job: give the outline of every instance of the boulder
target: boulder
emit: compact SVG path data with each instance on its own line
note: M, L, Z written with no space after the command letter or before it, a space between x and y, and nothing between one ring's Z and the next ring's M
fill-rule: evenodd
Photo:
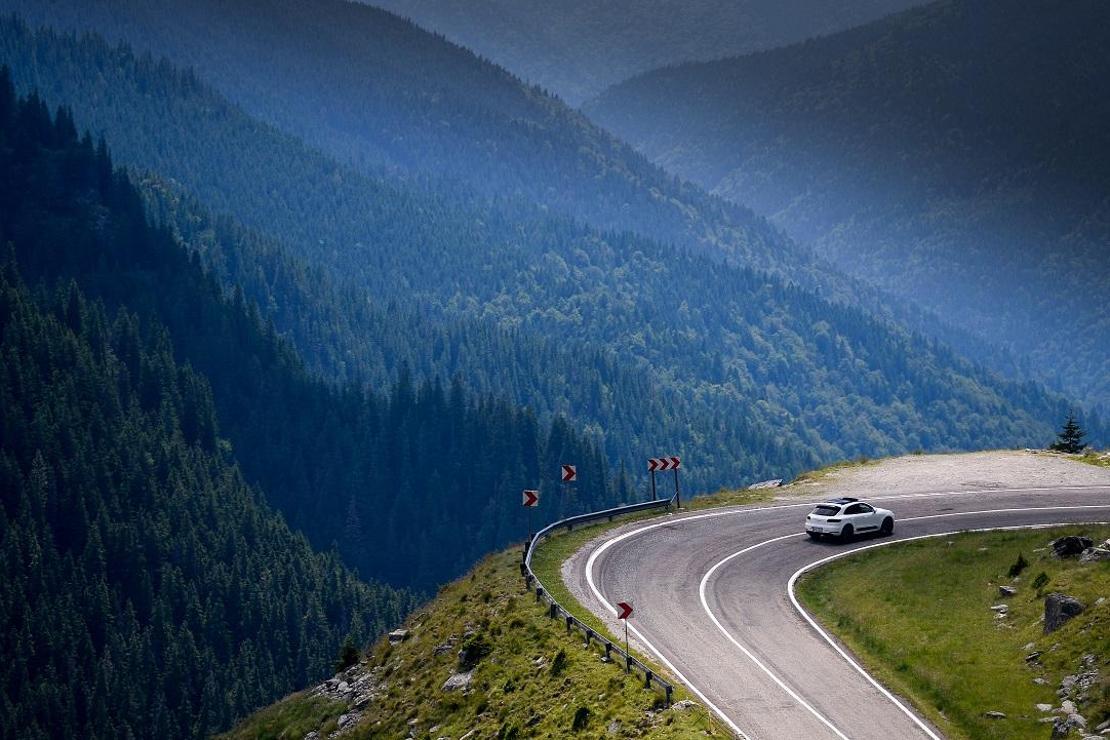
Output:
M1100 545L1100 546L1087 549L1080 555L1079 560L1082 563L1105 562L1110 560L1110 549Z
M1005 719L1007 715L1000 711L988 711L984 713L984 717L991 719Z
M1077 556L1087 549L1092 547L1093 542L1090 538L1081 536L1067 536L1058 539L1052 542L1053 551L1057 557L1062 558Z
M1017 593L1017 589L1015 587L1002 585L1003 586L999 586L999 590L1000 596L1005 597L1013 596Z
M1083 612L1085 608L1083 604L1073 597L1058 593L1050 593L1045 600L1044 623L1044 633L1048 634L1058 629L1066 622Z
M443 685L442 690L447 692L458 691L465 691L469 689L472 681L472 670L466 672L456 673L449 677Z
M1009 607L1005 604L998 604L990 607L991 610L997 612L1002 613L1006 613Z
M1046 713L1052 711L1052 705L1041 703L1036 704L1036 708L1039 712Z
M409 631L405 629L397 629L392 631L388 635L388 639L391 644L398 644L409 638Z

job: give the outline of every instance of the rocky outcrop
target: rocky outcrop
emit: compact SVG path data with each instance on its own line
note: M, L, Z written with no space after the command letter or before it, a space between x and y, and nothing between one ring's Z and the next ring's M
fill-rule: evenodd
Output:
M470 689L472 681L472 671L467 671L453 674L446 680L442 687L442 691L449 692L460 691L464 692Z
M1085 606L1075 598L1064 594L1052 593L1045 598L1044 621L1044 635L1055 631L1068 621L1084 611Z
M1052 542L1052 547L1055 555L1060 558L1064 558L1078 556L1085 550L1092 547L1093 542L1090 538L1081 536L1067 536L1058 539Z
M1103 562L1110 561L1110 538L1104 542L1096 546L1090 547L1081 553L1079 558L1080 562L1084 563Z

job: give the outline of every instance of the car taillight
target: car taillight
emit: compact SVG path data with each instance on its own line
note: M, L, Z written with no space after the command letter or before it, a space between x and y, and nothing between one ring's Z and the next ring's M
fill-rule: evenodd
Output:
M831 518L826 520L827 522L832 523L838 523L842 521L841 519L837 518Z

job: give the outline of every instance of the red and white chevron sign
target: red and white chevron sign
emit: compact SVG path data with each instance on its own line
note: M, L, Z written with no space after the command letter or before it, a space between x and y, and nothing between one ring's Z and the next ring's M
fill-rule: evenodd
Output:
M561 467L561 481L564 483L569 483L577 481L577 470L575 465L562 464Z
M648 468L649 472L672 470L676 470L680 468L681 463L680 458L676 456L670 457L654 458L648 459Z
M535 490L524 490L522 497L522 505L525 507L536 507L539 502L539 493Z

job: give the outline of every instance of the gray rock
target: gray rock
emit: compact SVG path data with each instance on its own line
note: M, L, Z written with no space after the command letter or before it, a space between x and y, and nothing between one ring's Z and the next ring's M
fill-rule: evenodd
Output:
M469 740L475 736L478 732L478 728L474 728L463 735L458 740Z
M1041 677L1035 677L1032 682L1037 685L1047 685L1048 681Z
M469 689L472 681L472 672L455 673L448 678L442 687L442 691L465 691Z
M319 740L319 733L316 731L311 731L304 736L303 740Z
M1031 663L1038 660L1042 653L1039 651L1035 651L1025 656L1024 660Z
M1093 547L1086 550L1080 555L1079 561L1082 563L1088 563L1110 561L1110 549L1107 548L1101 547Z
M990 607L991 610L996 612L1003 613L1008 612L1009 606L1005 604L998 604Z
M454 646L451 642L446 642L436 646L433 650L433 655L438 656L452 651Z
M1083 604L1073 597L1058 593L1050 593L1045 600L1044 623L1044 633L1048 634L1057 630L1066 622L1083 612L1085 608Z
M684 699L673 703L671 706L671 709L681 711L689 709L697 706L696 702L688 699Z
M1003 586L999 586L999 592L1002 597L1007 597L1015 595L1017 593L1017 589L1015 587L1002 585Z
M1077 709L1074 703L1070 700L1066 700L1061 703L1059 712L1065 715L1068 715L1076 713Z
M1067 722L1074 728L1081 729L1085 729L1087 725L1086 719L1077 713L1072 713L1068 715Z
M1057 539L1051 543L1055 555L1060 558L1064 558L1076 556L1093 545L1093 541L1089 537L1075 536L1068 536Z
M1007 715L1000 711L989 711L984 713L984 717L992 719L1005 719Z
M388 639L391 644L398 644L409 638L409 631L405 629L397 629L388 633Z
M340 693L347 693L350 689L350 684L345 681L340 681L337 687L337 691Z
M1095 729L1098 732L1108 729L1110 729L1110 720L1106 720L1098 725Z
M613 719L609 724L607 728L607 734L611 736L619 736L621 732L621 724L619 720Z
M1051 712L1053 708L1051 704L1038 703L1036 705L1036 709L1041 712Z
M351 723L353 718L351 714L342 714L339 718L337 722L337 728L342 729Z

